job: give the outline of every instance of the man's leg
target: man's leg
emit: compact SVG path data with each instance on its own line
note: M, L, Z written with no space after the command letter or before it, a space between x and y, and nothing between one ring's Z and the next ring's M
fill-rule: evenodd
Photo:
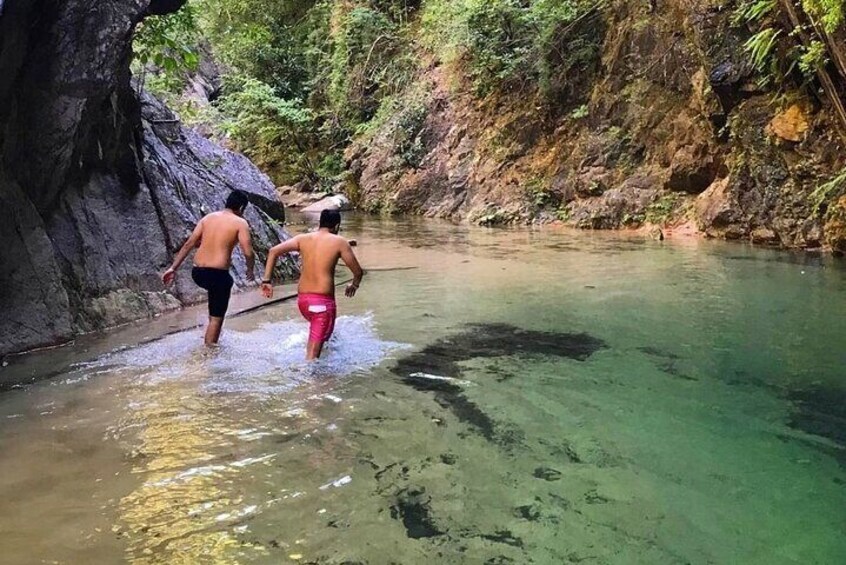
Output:
M209 320L205 334L204 343L208 346L216 345L218 343L222 328L224 317L209 316Z
M209 322L207 327L204 341L207 346L216 345L219 340L226 312L228 308L231 292L233 282L231 276L226 271L215 271L216 277L215 284L209 288Z
M323 341L313 340L309 339L307 343L307 349L306 360L309 361L314 360L319 358L321 354L324 342Z

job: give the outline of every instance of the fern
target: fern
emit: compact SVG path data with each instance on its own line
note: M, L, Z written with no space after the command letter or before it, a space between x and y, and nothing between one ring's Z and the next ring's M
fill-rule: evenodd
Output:
M777 5L777 0L754 0L750 2L743 2L736 10L733 16L732 20L735 25L760 21L768 15L773 12Z
M809 198L813 207L814 214L819 214L827 203L846 192L846 167L841 172L829 181L821 185L810 194Z
M765 28L751 37L744 45L746 52L750 54L753 67L760 73L765 73L770 62L770 57L776 41L783 31L772 28Z

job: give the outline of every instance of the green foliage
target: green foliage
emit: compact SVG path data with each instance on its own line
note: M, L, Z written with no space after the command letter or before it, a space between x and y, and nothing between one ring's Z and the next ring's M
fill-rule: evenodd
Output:
M283 180L296 181L298 176L315 176L316 172L311 163L310 154L314 140L314 113L298 99L287 100L276 95L270 86L254 78L247 77L235 80L231 79L217 108L227 117L221 127L235 142L239 148L260 166L281 176Z
M423 101L417 99L402 110L396 123L395 134L396 153L399 157L402 165L414 168L419 167L426 153L426 149L422 137L423 126L428 112L427 107Z
M588 81L583 79L596 68L603 31L590 16L597 13L603 2L588 2L584 0L431 0L425 4L421 20L421 35L425 46L439 58L448 62L460 61L464 63L477 93L482 96L501 89L537 88L547 101L569 103L571 99L580 97Z
M809 78L814 76L817 71L822 68L828 61L827 51L825 46L821 41L813 40L808 47L803 49L798 61L799 68L805 76Z
M226 131L239 147L253 157L280 182L288 182L303 173L315 184L329 186L344 168L340 152L354 134L365 131L384 100L395 99L405 90L416 62L411 58L405 34L410 20L420 5L420 0L379 0L340 2L328 0L189 0L198 7L200 25L216 56L232 74L217 107L224 121ZM292 117L292 110L307 112ZM291 155L305 153L297 159Z
M830 59L830 46L826 44L825 33L832 34L844 24L844 0L803 0L795 7L799 20L810 22L797 27L786 25L793 18L788 18L777 0L741 0L733 16L734 24L747 26L756 31L744 45L751 65L761 74L761 82L765 84L776 80L780 82L797 67L807 80L813 80L817 72L825 67Z
M154 85L158 90L175 91L183 86L185 73L196 69L199 63L199 56L197 47L198 33L195 11L192 5L187 4L175 13L161 16L151 16L142 21L137 28L133 41L136 69L143 75L151 65L157 72L158 81Z
M836 175L829 181L821 185L812 192L809 198L815 214L819 214L824 211L828 203L837 198L846 192L846 167L840 173Z
M242 74L254 77L269 85L283 98L298 98L305 99L308 95L311 76L307 52L313 46L309 41L309 35L325 17L312 21L311 17L321 3L314 0L189 0L199 6L199 19L205 35L212 44L216 57L228 67Z
M846 10L843 0L802 0L802 7L807 14L816 21L819 22L828 33L832 33L844 23L844 13Z
M739 4L732 17L732 21L737 25L748 23L758 22L762 20L773 12L777 5L778 0L747 0Z
M527 199L529 200L536 209L541 209L551 207L557 207L559 200L552 191L548 183L541 177L534 177L527 182L524 188Z
M486 94L496 86L517 76L518 72L525 63L531 48L529 12L516 0L490 0L472 4L467 14L468 42L467 48L472 61L471 74L480 94Z
M576 108L570 113L570 117L574 119L581 119L587 117L589 114L589 109L587 104L582 104Z
M327 93L329 103L344 126L353 127L370 119L375 115L382 97L398 92L407 80L408 61L399 55L401 51L397 25L385 13L365 7L357 7L337 17L339 27L333 38L329 69Z
M680 196L676 193L670 193L661 196L649 205L643 218L646 222L659 225L665 224L672 216L680 201Z
M776 44L776 40L781 34L781 30L776 30L775 28L767 27L758 32L748 39L744 45L745 50L750 56L750 61L753 67L760 73L766 73L771 62L770 56Z

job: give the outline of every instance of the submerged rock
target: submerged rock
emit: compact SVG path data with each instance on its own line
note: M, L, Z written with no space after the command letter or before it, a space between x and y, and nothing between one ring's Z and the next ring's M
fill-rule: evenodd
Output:
M396 502L391 508L391 517L402 521L408 537L414 539L435 537L445 534L435 524L431 514L430 499L423 488L410 487L401 491L397 496Z
M462 332L436 341L421 350L399 359L392 371L417 390L434 393L436 403L451 411L458 420L468 425L487 440L495 443L508 450L521 443L523 438L521 430L497 422L476 403L468 398L456 377L463 371L459 363L472 359L498 357L513 355L549 355L583 361L587 360L592 354L606 346L603 341L587 334L558 333L523 329L505 324L468 324Z

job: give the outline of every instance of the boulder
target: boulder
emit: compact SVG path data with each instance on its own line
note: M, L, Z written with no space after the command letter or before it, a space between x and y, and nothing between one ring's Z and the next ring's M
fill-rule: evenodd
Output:
M330 210L347 211L351 209L351 203L344 195L332 195L324 198L308 206L302 210L305 213L319 213L325 210Z
M252 201L247 213L259 254L286 236L279 226L285 213L268 178L242 156L221 148L184 126L161 102L132 88L129 70L133 27L148 13L168 13L180 7L185 0L130 0L114 3L99 3L94 10L86 0L68 0L57 5L46 0L9 4L0 17L0 176L0 309L0 355L56 343L75 335L150 316L202 298L184 268L172 288L164 290L158 276L203 214L221 208L231 189L243 189ZM237 281L253 280L238 252L232 269ZM294 264L285 265L293 274Z

